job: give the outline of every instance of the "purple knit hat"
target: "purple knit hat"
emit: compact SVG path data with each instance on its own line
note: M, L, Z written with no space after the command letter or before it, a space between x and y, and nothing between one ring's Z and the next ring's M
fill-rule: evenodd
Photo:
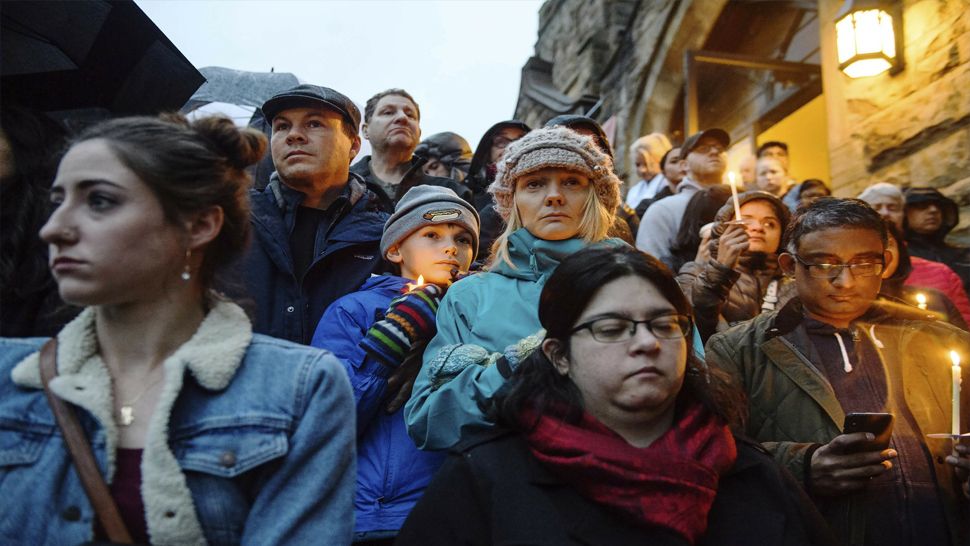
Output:
M589 178L600 202L612 213L620 203L620 181L613 171L613 163L608 155L599 150L593 139L561 126L534 129L520 139L508 145L502 158L499 162L495 180L488 188L494 199L497 212L507 221L514 205L515 180L522 176L546 168L560 168L580 173Z

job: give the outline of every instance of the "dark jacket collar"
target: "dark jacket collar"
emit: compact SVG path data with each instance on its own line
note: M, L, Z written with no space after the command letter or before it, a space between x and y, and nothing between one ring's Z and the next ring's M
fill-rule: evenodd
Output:
M290 187L282 182L277 172L273 171L270 177L270 181L264 191L270 191L274 197L277 205L284 214L295 209L302 203L306 196L303 192ZM340 195L334 203L336 205L346 203L352 207L362 198L367 190L363 179L360 175L350 172L348 179Z

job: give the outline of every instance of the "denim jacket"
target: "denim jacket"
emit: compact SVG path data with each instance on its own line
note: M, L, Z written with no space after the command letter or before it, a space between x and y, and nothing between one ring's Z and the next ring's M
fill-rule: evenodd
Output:
M149 537L153 544L349 544L353 525L352 505L355 470L353 395L345 372L335 358L326 352L251 333L250 323L238 305L223 301L215 305L192 338L164 361L165 379L146 437L141 466L141 488ZM0 544L76 544L93 539L94 511L82 488L44 394L40 379L37 352L45 339L0 339ZM51 391L74 406L93 448L95 458L107 482L113 479L118 434L111 397L111 378L97 351L94 309L87 309L58 334L58 376L51 382Z

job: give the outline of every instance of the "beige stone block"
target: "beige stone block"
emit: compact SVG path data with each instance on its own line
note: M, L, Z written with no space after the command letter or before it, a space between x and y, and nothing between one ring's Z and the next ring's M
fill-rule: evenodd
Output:
M970 62L891 106L880 110L859 121L858 134L865 136L867 154L874 155L886 149L897 146L927 128L960 118L970 111Z

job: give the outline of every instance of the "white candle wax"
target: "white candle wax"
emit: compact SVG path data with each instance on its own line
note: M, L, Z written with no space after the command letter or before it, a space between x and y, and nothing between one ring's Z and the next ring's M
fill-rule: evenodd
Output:
M960 358L956 351L950 350L950 357L953 364L951 368L952 374L952 423L951 434L958 437L960 433L960 399L961 377Z
M729 172L728 177L730 188L732 193L732 197L735 213L735 220L740 221L741 219L741 213L736 181L734 172Z

